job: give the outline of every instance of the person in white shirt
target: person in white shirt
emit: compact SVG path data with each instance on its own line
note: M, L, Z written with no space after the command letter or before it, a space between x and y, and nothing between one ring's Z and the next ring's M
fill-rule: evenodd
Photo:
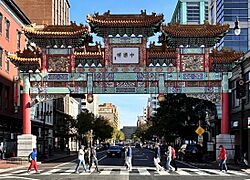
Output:
M173 168L170 164L172 160L172 148L169 144L168 149L166 153L166 156L167 160L166 165L167 171L168 169L171 173L173 170Z
M79 173L79 168L82 163L85 173L87 171L86 168L86 166L84 156L84 147L82 144L81 147L78 153L78 163L75 170L75 173Z

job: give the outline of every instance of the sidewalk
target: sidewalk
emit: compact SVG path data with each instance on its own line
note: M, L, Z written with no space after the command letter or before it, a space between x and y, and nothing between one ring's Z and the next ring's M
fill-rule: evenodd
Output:
M0 173L11 170L16 169L22 168L24 167L28 167L29 164L28 161L16 161L4 160L0 160ZM65 152L54 152L52 156L49 156L49 158L45 159L40 162L38 162L38 164L45 163L54 162L52 161L63 159L71 156L75 156L78 154L74 153L71 153L69 154Z

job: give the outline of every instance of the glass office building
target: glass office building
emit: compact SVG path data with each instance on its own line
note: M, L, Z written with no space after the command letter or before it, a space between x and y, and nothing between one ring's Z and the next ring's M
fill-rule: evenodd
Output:
M173 14L171 22L173 23L177 22L183 24L203 24L205 20L208 20L208 0L178 0L175 10Z
M221 23L222 24L230 24L230 30L228 34L224 37L218 45L218 49L225 47L233 49L233 50L247 52L249 45L250 40L248 36L249 32L249 28L250 26L248 22L248 8L248 3L250 3L250 0L210 0L209 3L209 19L211 24ZM233 30L234 26L234 22L238 16L239 22L240 20L241 34L238 36L235 35Z

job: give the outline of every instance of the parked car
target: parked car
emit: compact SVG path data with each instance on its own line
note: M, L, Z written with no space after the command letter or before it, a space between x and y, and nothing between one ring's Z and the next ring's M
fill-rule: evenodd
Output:
M192 161L201 161L202 159L203 154L202 149L202 147L198 144L183 144L178 151L178 156L179 160Z
M107 157L121 157L122 153L121 147L117 146L110 146L108 150L106 151Z

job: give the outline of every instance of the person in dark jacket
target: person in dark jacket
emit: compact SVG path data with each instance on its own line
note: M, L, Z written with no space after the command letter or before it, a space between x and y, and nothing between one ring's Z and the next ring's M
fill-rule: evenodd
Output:
M156 167L156 171L159 172L157 171L162 171L163 170L163 166L162 168L159 163L160 163L160 157L161 153L160 152L160 148L158 143L155 144L154 160L154 164Z
M32 167L33 168L34 168L37 173L39 173L37 163L37 155L36 148L33 148L33 150L30 154L29 157L30 165L27 172L29 173Z
M95 166L95 170L99 173L100 173L100 171L98 167L98 162L96 150L96 146L94 145L95 146L91 148L91 156L90 154L91 161L89 166L89 170L91 170L92 164L94 163L96 167Z

